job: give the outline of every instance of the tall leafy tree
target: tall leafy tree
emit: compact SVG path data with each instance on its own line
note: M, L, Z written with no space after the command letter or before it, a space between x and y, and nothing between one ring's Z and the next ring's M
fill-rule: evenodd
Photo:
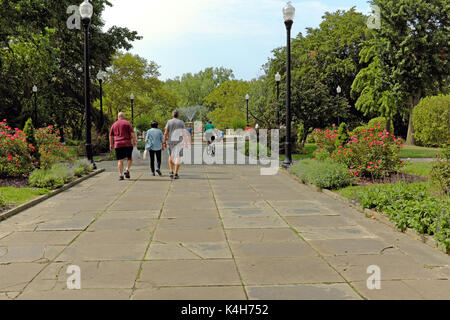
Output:
M161 74L158 72L159 67L155 62L147 60L137 55L119 52L114 57L111 65L108 69L106 78L104 83L104 110L109 114L111 118L115 118L118 112L125 112L131 120L131 107L130 94L133 93L135 97L134 106L134 113L135 119L145 116L146 119L151 119L160 121L169 119L170 113L177 106L177 99L175 95L164 87L164 83L156 78ZM98 107L98 101L95 106Z
M0 42L2 46L0 53L0 113L7 115L11 123L17 126L22 126L30 104L31 87L36 84L38 88L39 114L40 124L56 123L61 127L69 127L74 138L81 138L84 119L83 74L83 32L77 29L71 30L67 28L66 22L70 15L66 13L68 7L74 4L72 0L53 1L49 0L18 0L16 1L0 1ZM98 71L109 66L113 54L120 49L130 49L132 41L140 39L136 32L129 31L127 28L113 27L103 32L104 23L100 17L106 5L111 6L111 2L104 0L93 0L94 12L90 28L90 54L91 76L94 78ZM98 88L93 79L92 91L92 101L98 97ZM34 53L33 59L42 62L37 64L31 63L27 53ZM93 119L98 125L100 117L94 109Z
M346 118L341 117L340 119L358 125L365 118L354 106L356 101L351 95L351 86L356 76L362 68L368 66L365 62L360 60L361 43L371 37L370 33L366 25L367 18L361 13L356 12L355 7L347 11L326 12L321 23L318 28L308 28L304 36L301 32L292 42L292 74L293 78L301 79L313 73L317 81L326 86L329 95L334 96L338 99L345 97L351 107L351 112L346 113ZM281 92L285 91L286 55L286 47L274 49L273 57L264 67L266 74L266 80L270 83L268 87L272 89L274 101L276 84L274 78L277 71L282 75ZM336 90L339 85L342 89L342 93L338 97Z
M370 103L363 102L372 100L379 104L382 111L391 105L405 106L409 112L409 121L407 137L407 143L414 144L414 129L412 118L414 108L420 101L422 97L447 90L450 71L447 54L448 48L450 21L450 3L445 0L376 0L371 2L381 9L381 28L373 31L375 39L365 44L369 49L365 52L370 52L372 59L370 68L363 71L354 87L362 92L360 105L368 107ZM382 88L381 93L378 88Z
M213 90L204 100L204 105L211 110L219 108L232 107L239 109L243 111L246 110L246 104L245 97L250 87L249 83L245 81L237 80L232 80L223 83Z
M218 68L206 68L206 69L194 74L188 73L176 78L167 80L165 84L167 88L174 92L178 97L180 107L203 105L207 96L218 86L227 81L234 79L233 70L220 67Z

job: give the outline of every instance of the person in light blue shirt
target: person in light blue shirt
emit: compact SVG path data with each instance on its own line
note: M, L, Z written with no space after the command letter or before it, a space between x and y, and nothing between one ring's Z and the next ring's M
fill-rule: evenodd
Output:
M150 164L152 175L155 176L155 157L156 155L157 165L156 172L159 176L163 176L160 169L161 167L161 159L162 155L163 145L164 136L162 131L158 127L158 122L154 121L151 124L151 129L147 131L146 140L146 150L148 150L150 155Z

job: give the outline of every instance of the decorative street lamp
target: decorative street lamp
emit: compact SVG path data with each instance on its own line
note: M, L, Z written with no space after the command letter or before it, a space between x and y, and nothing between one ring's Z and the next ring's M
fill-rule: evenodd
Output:
M280 92L279 89L279 85L281 80L281 76L278 71L276 75L275 74L275 78L277 89L276 87L277 93L277 103L279 100L279 96ZM278 106L277 115L277 121L278 129L280 126L280 109Z
M88 33L89 27L93 13L93 6L86 0L79 7L80 16L81 16L84 28L84 62L85 84L85 99L86 133L86 144L85 142L87 159L91 162L95 170L96 166L93 158L93 154L91 136L91 129L92 125L91 120L90 90L89 62L89 35Z
M133 93L131 93L130 98L131 102L131 106L132 120L132 124L134 127L134 101L135 97Z
M36 128L37 126L37 93L38 89L36 85L35 84L32 88L33 95L34 99L34 124Z
M106 72L102 71L102 70L98 72L97 77L98 80L100 85L100 109L101 113L100 126L100 130L104 129L103 128L104 123L103 106L103 99L102 84L104 80L106 73Z
M283 15L287 32L287 65L286 88L286 131L285 154L285 159L282 166L289 167L292 163L291 135L291 30L293 22L295 15L295 9L292 5L291 1L289 1L283 9Z
M336 91L338 95L338 97L339 97L342 91L342 89L339 85L336 90ZM340 114L338 111L338 125L340 125ZM338 102L339 104L339 100L338 98Z
M245 98L246 100L246 116L247 128L249 125L249 98L250 100L249 94L246 94Z

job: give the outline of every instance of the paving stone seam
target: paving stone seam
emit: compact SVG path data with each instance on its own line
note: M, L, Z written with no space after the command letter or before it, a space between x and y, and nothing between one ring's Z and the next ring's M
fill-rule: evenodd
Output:
M308 245L311 249L315 251L320 258L344 280L346 284L350 286L354 292L362 298L362 299L367 300L367 298L363 295L344 277L337 269L332 266L328 260L326 260L324 256L314 247L307 241L301 235L278 211L275 207L272 206L270 202L264 199L264 200L277 214L289 227L292 231ZM257 193L261 195L262 197L262 194L257 191L243 176L239 176L241 180L244 180L247 185Z
M209 173L206 169L205 172L207 180L208 178L208 183L210 188L212 192L213 200L216 207L217 212L227 244L229 249L237 272L241 283L241 286L244 292L247 301L248 299L249 301L249 296L247 292L245 284L241 273L239 269L236 261L235 256L230 244L226 231L222 218L215 194L215 192L212 186L211 181L209 177Z
M140 263L136 277L132 289L131 287L131 292L129 296L129 300L131 300L136 290L137 290L136 285L139 280L142 270L143 263L147 261L146 258L148 252L153 241L153 239L162 216L165 204L170 193L173 187L173 179L170 183L162 204L160 210L157 220L152 232L150 233L150 237L149 242L145 250L143 257L140 261ZM139 177L142 177L143 173L142 175Z
M28 286L30 284L46 269L53 263L55 262L57 258L61 256L66 250L66 249L74 243L91 225L97 221L99 217L105 213L108 209L109 208L114 205L123 194L127 192L129 188L131 188L132 184L131 184L125 188L123 192L118 195L115 199L106 206L104 210L97 214L88 226L82 231L68 244L65 247L62 251L58 253L56 257L51 260L37 273L25 286L16 297L14 300L15 300L21 296ZM57 279L58 281L59 279L59 274ZM134 183L136 182L135 180Z
M212 260L215 258L209 259L204 258L191 249L187 247L182 243L179 243L181 247L182 247L198 257L202 260ZM225 259L227 258L216 258L218 260ZM194 259L183 259L186 260L196 260ZM177 260L179 260L178 258Z

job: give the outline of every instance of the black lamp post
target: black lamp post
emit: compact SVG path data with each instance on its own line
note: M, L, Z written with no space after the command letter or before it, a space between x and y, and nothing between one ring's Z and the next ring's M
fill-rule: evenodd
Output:
M34 85L32 89L34 101L34 126L37 127L37 93L38 89L36 85Z
M292 164L291 133L291 29L293 24L293 20L295 15L295 9L289 0L287 4L283 9L283 14L286 28L287 32L287 63L286 90L286 131L285 154L285 159L282 166L288 167Z
M132 125L134 128L134 99L135 97L133 93L130 96L131 103L131 107L132 121Z
M278 71L277 74L275 76L277 95L277 103L279 100L279 93L280 95L279 85L281 80L281 76ZM280 126L280 109L278 106L277 113L277 123L278 129Z
M247 128L249 125L249 97L250 99L249 94L246 94L245 98L246 100L246 118Z
M342 90L340 86L338 86L336 90L337 94L338 94L338 98L339 98L340 94L341 94ZM338 125L340 125L340 115L338 111ZM338 103L339 103L339 99L338 99Z
M83 24L84 28L84 62L85 84L85 99L86 133L86 144L85 142L87 159L91 162L95 170L97 168L93 159L93 153L91 137L91 129L92 125L91 120L90 90L89 62L89 43L88 39L89 35L89 27L93 13L93 6L86 0L80 5L79 9Z
M99 82L100 86L100 108L101 114L100 125L100 130L104 129L103 128L104 123L103 106L103 99L102 84L105 76L105 72L103 71L99 71L98 75L97 73L97 78Z

